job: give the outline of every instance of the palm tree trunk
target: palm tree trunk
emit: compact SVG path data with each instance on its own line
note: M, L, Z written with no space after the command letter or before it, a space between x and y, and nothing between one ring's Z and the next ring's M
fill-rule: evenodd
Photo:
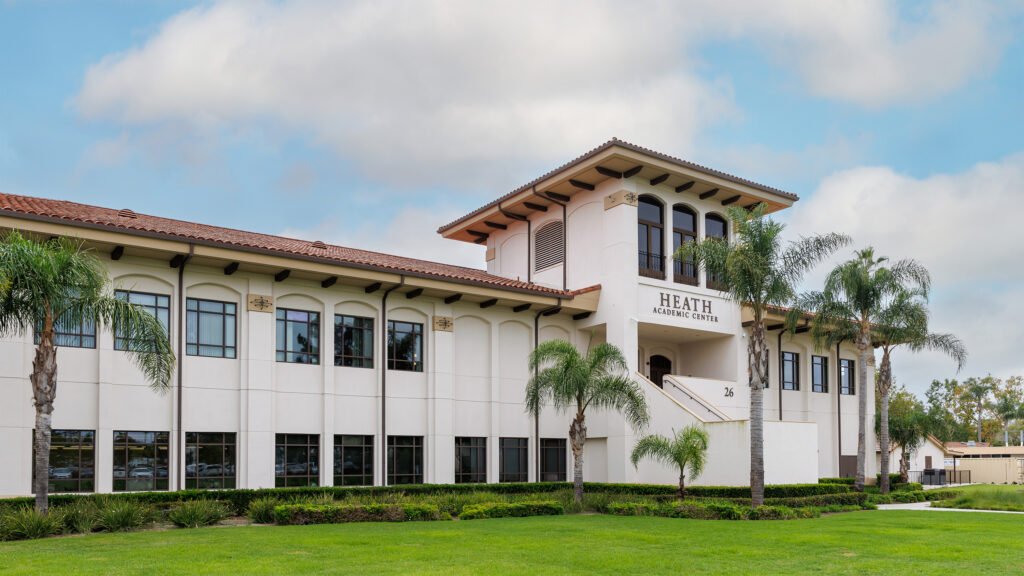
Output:
M857 344L859 355L858 378L859 389L857 392L859 396L857 468L855 482L855 490L863 492L865 484L866 449L867 381L867 367L868 351L870 347L870 337L869 328L863 328Z
M764 363L767 358L767 348L764 336L763 322L758 318L754 323L750 343L749 358L751 374L750 433L750 474L751 504L755 507L762 505L764 500L764 383L767 376Z
M574 463L573 484L574 482L574 499L577 504L582 504L583 498L583 452L586 439L586 432L585 417L582 412L578 412L571 425L569 431L572 448Z
M681 469L679 477L678 498L680 500L684 500L686 495L685 480L685 473Z
M881 453L880 484L880 494L886 494L890 491L889 480L890 457L889 416L889 394L891 386L891 364L889 352L884 350L882 357L880 369L878 392L880 396L880 436L879 440Z
M36 510L45 514L48 510L49 461L51 440L51 421L56 390L57 365L56 360L57 349L52 343L52 321L47 318L42 332L40 344L36 347L33 369L30 379L33 389L33 398L36 411L34 439L34 458L35 474L34 485Z

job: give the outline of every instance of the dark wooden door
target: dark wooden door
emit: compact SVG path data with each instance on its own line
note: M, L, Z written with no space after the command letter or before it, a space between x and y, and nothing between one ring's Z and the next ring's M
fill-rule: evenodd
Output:
M672 372L672 362L666 357L659 355L653 355L650 359L650 380L663 389L663 379L665 375L670 375Z

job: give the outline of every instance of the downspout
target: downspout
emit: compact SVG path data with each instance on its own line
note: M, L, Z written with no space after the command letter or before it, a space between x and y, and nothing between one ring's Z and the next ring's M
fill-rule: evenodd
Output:
M840 342L836 343L836 372L837 376L836 380L837 402L837 461L841 470L842 446L842 430L841 425L842 421L841 414L841 385L842 387L841 377Z
M399 284L395 284L384 292L381 303L381 321L380 325L382 346L381 387L381 424L382 486L387 486L387 444L386 421L386 378L388 369L387 326L387 300L391 292L404 285L405 277L401 274Z
M535 449L535 481L540 483L540 447L539 424L539 416L540 408L538 405L538 410L534 417ZM536 312L534 320L534 331L533 350L536 351L539 341L539 318L548 313L561 307L561 300L559 297L557 305ZM534 366L534 381L537 377L539 372L539 366Z
M177 430L176 451L175 490L181 490L182 479L184 467L183 454L184 433L182 429L183 423L183 348L182 344L184 340L184 305L185 301L183 285L183 276L186 265L194 253L194 245L190 243L189 252L183 259L178 268L178 275L177 294L179 299L177 308L178 316L177 320L178 330L177 336L179 345L177 351Z

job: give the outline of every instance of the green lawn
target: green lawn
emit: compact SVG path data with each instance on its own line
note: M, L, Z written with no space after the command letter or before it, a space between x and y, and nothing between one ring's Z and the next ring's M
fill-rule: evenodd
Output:
M966 487L956 488L962 495L953 499L937 502L933 505L939 507L964 508L987 510L1017 511L1024 512L1024 486L1018 485L1001 485L979 484Z
M725 574L926 574L1019 574L1024 572L1024 545L1019 537L1024 522L1016 515L898 511L847 513L810 520L782 521L712 521L593 515L399 524L359 524L289 527L256 526L100 534L0 544L0 574L231 574L353 573L368 574L570 574L674 574L699 572Z

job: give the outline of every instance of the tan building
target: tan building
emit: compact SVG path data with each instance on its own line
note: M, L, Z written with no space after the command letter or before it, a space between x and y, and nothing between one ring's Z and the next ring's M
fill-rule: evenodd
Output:
M1024 446L1004 446L1000 447L986 446L965 446L953 448L947 448L948 458L953 460L953 468L960 471L969 471L971 483L1018 484L1024 483Z

